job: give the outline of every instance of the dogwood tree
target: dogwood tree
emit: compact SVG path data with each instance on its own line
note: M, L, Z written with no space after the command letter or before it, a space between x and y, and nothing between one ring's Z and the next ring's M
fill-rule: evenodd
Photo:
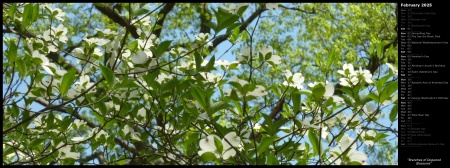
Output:
M370 4L334 3L241 3L237 4L183 3L115 3L71 4L3 3L3 165L41 165L92 164L96 165L151 164L178 164L187 165L224 164L253 165L270 164L329 165L354 164L392 164L396 161L397 117L397 4L383 3Z

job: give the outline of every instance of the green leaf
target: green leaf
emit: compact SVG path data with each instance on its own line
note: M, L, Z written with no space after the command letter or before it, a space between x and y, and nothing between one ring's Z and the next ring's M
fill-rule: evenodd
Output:
M389 74L383 77L378 80L379 88L377 85L377 88L380 94L381 90L381 87L385 85L386 81L394 75L393 73L389 73Z
M213 161L217 159L214 153L210 152L206 152L204 153L200 156L199 160L206 162Z
M144 8L142 8L138 9L139 10L132 12L135 14L132 16L138 16L143 15L149 13L149 10Z
M265 59L266 61L271 59L272 55L272 52L270 52L265 55Z
M157 70L153 72L150 72L142 76L145 81L146 82L148 86L152 86L153 83L159 83L155 80L156 78L160 73L158 72L161 70Z
M280 127L288 122L289 120L285 118L281 118L283 119L280 119L276 121L275 122L273 126L275 128L279 128L277 129L273 129L272 133L275 134L277 133Z
M240 33L239 28L237 27L233 29L232 28L232 32L230 28L227 30L230 30L230 34L229 41L233 44L235 44L236 40L237 40Z
M233 89L230 94L231 99L237 101L239 101L239 98L237 94L236 90Z
M384 133L377 133L375 139L372 141L377 142L389 136L388 134Z
M212 56L211 58L205 67L205 71L207 72L211 71L214 67L215 60L215 56Z
M137 41L133 41L128 47L130 51L135 51L136 50L138 45L138 41L136 40Z
M330 53L328 58L327 61L325 69L328 70L329 70L331 66L334 61L335 57L336 54L334 50L333 49Z
M105 103L106 102L98 102L100 103L96 103L96 105L102 115L106 115L107 109Z
M268 156L267 157L267 164L270 165L277 165L279 164L278 159L273 152L270 152Z
M243 86L242 89L241 93L245 95L247 93L254 90L256 87L256 85L252 84L247 84Z
M238 10L237 14L239 15L237 16L242 16L245 11L248 7L250 5L244 5L246 6L241 6Z
M48 130L54 129L55 121L54 121L55 119L54 114L50 112L45 122L47 123L47 127L45 127L49 129Z
M31 20L33 16L32 16L34 12L33 9L34 11L33 5L34 4L30 3L26 5L25 6L23 11L22 22L21 28L22 30L20 31L24 31L31 23Z
M198 87L193 84L191 84L192 90L191 88L191 93L192 95L204 109L208 109L206 105L205 98L206 97L203 91L198 88Z
M224 151L223 146L223 145L221 141L222 140L217 139L219 138L214 137L214 143L218 152L219 153L223 153L223 149Z
M271 128L273 124L272 118L268 115L264 113L261 113L261 114L265 120L264 120L266 123L268 128L269 126ZM264 127L266 125L260 125Z
M34 6L33 4L33 7L31 19L31 23L32 23L36 22L39 15L39 4L35 4Z
M318 137L316 135L318 134L313 130L315 129L309 128L308 131L308 137L313 147L314 153L317 154L319 153L319 142L320 144Z
M277 137L275 136L269 136L263 135L261 142L257 149L258 150L258 154L260 155L268 149L269 149L269 147Z
M395 104L395 105L392 109L389 116L390 121L393 122L395 121L398 111L398 104Z
M159 44L156 50L155 57L158 58L160 56L169 48L172 41L170 40L166 41L165 41Z
M240 30L238 26L243 25L240 23L235 23L233 24L227 28L227 30L226 34L232 34L232 31L234 35L234 31L238 30L237 31L237 35L236 33L237 36L240 32L238 31Z
M236 22L239 18L237 15L230 15L232 16L227 16L223 17L226 19L221 23L219 21L217 28L217 32L219 32L224 29L230 26Z
M20 63L16 63L17 67L19 71L19 77L21 77L21 78L26 76L27 72L27 69L24 67L26 66L25 62L18 62Z
M367 97L375 101L376 102L380 102L379 99L379 97L376 93L372 92L368 94Z
M118 120L114 119L110 119L112 120L106 121L106 123L104 127L105 128L107 128L115 124L115 122L116 124Z
M380 102L384 102L387 98L388 100L392 94L398 90L398 81L393 81L389 83L384 87L384 88L380 95Z
M354 161L353 162L349 162L348 165L362 165L360 162Z
M111 69L100 64L101 74L102 72L103 78L104 76L107 82L112 89L113 86L115 81L114 77L114 73Z
M205 23L203 24L209 27L215 31L216 33L217 31L216 32L217 27L216 23L212 22L207 22L209 23Z
M105 122L104 117L101 115L95 112L91 113L94 115L96 119L100 124L100 125L104 126L103 125Z
M196 72L200 72L201 68L201 63L202 65L203 60L202 56L196 51L194 53L195 58L194 56L195 60L196 70Z
M8 12L11 19L12 19L16 18L14 17L17 6L17 4L15 3L10 3L11 5Z
M170 90L176 88L176 87L178 84L178 79L176 78L174 78L168 81L169 82L163 83L163 84L161 88L161 92L167 92L167 90Z
M60 91L61 95L66 95L67 92L70 88L73 83L76 79L76 70L72 68L73 69L71 69L63 76L60 88Z
M228 82L228 84L229 84L235 88L236 90L241 91L242 89L242 87L240 83L232 81Z
M15 103L10 107L9 105L7 109L9 109L6 111L11 111L11 116L14 116L12 117L17 118L19 116L20 112L20 111L16 103Z
M383 52L382 50L384 46L384 44L385 43L381 42L377 45L377 57L380 58L381 58L381 56Z
M229 105L226 103L222 101L218 101L218 102L213 103L210 108L210 112L214 113L223 109L226 109Z
M61 130L67 130L71 125L75 119L75 118L74 118L67 117L63 118L61 126Z
M196 108L190 108L185 105L184 108L185 112L182 113L181 116L182 114L181 121L181 125L185 127L187 127L190 123L191 125L191 121L192 121L195 119L191 116L195 116L193 117L197 118L199 114L198 113ZM182 105L181 107L183 107Z
M9 44L8 53L7 55L8 61L13 62L16 60L17 54L17 46L14 41L15 40L10 40Z
M326 91L325 87L321 84L318 84L314 86L311 90L314 97L316 101L322 100L321 99L325 92Z
M263 57L262 53L259 53L258 56L260 62L261 60L261 63L264 59L264 55Z
M38 147L38 146L43 144L41 143L45 141L45 139L43 138L35 138L37 139L33 139L31 143L29 145L32 147Z
M291 96L292 96L293 106L293 112L295 113L299 111L300 111L301 96L300 93L296 92L293 92Z

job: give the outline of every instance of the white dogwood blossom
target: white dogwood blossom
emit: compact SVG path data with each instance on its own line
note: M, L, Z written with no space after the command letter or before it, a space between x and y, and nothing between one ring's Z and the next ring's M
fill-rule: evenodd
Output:
M283 85L288 86L293 86L298 89L301 90L303 90L304 89L302 85L304 81L305 78L304 77L301 73L295 73L294 76L290 70L285 70L285 74L287 81L285 81L284 80Z
M351 138L346 134L344 134L344 135L339 142L337 147L330 149L330 156L331 156L329 160L330 162L336 160L335 163L338 165L340 165L342 161L342 158L336 159L347 150L349 150L349 151L346 156L347 157L349 158L350 162L354 162L352 161L358 162L362 164L366 163L367 157L368 156L364 153L359 151L356 151L356 144L357 143L353 143L354 140L355 139Z
M212 134L208 135L205 139L201 139L199 145L201 149L198 153L201 157L202 153L211 152L216 155L217 159L221 157L226 160L236 155L236 151L231 147L238 147L241 143L241 137L237 136L236 132L230 132L224 136L224 139L221 139L221 143L222 143L223 149L222 153L218 153L216 145L214 141L216 137L219 141L220 139L217 135Z

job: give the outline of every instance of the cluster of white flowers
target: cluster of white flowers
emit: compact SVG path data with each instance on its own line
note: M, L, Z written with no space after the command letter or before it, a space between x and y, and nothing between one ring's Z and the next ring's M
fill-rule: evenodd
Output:
M54 75L53 71L49 68L51 67L55 69L57 69L56 65L54 63L50 63L48 58L44 55L39 53L40 52L36 50L32 52L32 57L35 58L39 58L42 62L41 66L48 74L53 75Z
M351 87L356 85L360 83L360 77L362 77L365 82L371 84L369 83L373 83L372 79L372 75L369 70L362 70L360 66L359 71L354 71L353 65L351 64L344 64L343 66L343 70L338 70L338 73L344 76L343 78L340 78L340 83L342 86L346 86Z
M241 3L238 5L237 5L233 3L229 5L227 6L229 7L221 7L226 10L232 14L237 14L238 10L242 7L244 6L248 6L250 4L248 3Z
M238 65L234 67L239 67L240 65L238 61L234 61L230 63L228 60L217 60L216 62L215 60L214 67L221 66L223 66L225 69L222 70L224 70L228 68L230 67L230 65L236 64Z
M101 30L97 28L93 29L98 32L100 32L107 36L110 35L117 35L117 32L113 31L110 29Z
M103 56L103 52L99 49L98 48L94 48L94 50L93 55L88 56L84 53L84 49L82 48L75 48L73 51L73 56L80 59L77 59L77 63L81 64L85 64L88 60L91 63L95 63L99 60L97 58L101 56Z
M61 142L55 147L58 148L59 148L59 156L57 156L61 159L69 158L80 159L81 154L76 152L71 152L72 146L73 145L67 145L63 146L64 144L65 143ZM64 147L61 147L62 146Z
M98 38L94 37L88 38L87 35L84 38L83 36L83 40L87 42L89 46L90 45L96 44L98 46L102 46L109 43L111 41L108 39Z
M110 135L108 133L103 130L97 131L100 129L97 127L91 130L88 130L87 134L84 136L80 136L71 138L72 141L76 143L78 143L86 140L92 137L96 140L102 136L103 134L106 138ZM77 128L80 128L81 124L85 124L87 122L83 121L76 121L76 123L74 124L78 125ZM130 128L126 126L127 127L123 129L130 129ZM133 135L135 135L136 134L131 134L133 139ZM105 145L108 143L106 142L103 144ZM125 135L130 131L126 130L129 131L125 133ZM95 138L94 136L95 133Z
M257 97L260 96L264 96L268 94L264 86L260 85L256 85L254 90L251 91L246 94L249 95ZM245 80L239 79L235 76L234 75L231 79L232 82L236 82L238 83L243 87L248 84L250 84ZM224 93L225 96L230 96L233 89L229 88L225 90ZM241 97L242 95L239 90L235 90L238 96Z
M92 82L90 82L90 77L87 75L82 75L84 74L80 75L79 81L74 83L76 84L74 85L77 85L82 86L82 87L87 89L88 88L93 87L91 86L95 84Z
M30 124L27 128L30 129L31 132L36 133L43 133L42 129L47 127L48 116L51 114L47 113L46 114L42 114L36 117L32 122L33 125ZM58 114L55 115L54 116L54 120L49 122L57 122L56 120L62 121L62 116ZM60 133L60 131L56 129L51 129L50 132ZM34 128L33 126L34 124Z
M150 26L151 21L150 20L151 17L149 16L143 16L145 17L141 18L134 19L131 21L132 25L136 23L140 23L144 26Z
M341 139L338 144L339 147L337 147L330 149L330 154L331 156L329 160L331 162L335 160L337 160L334 162L338 165L340 165L342 161L342 157L338 159L337 158L349 148L350 148L348 153L344 156L349 158L350 162L358 162L362 164L366 163L367 157L368 156L364 153L359 151L356 151L356 143L352 144L354 140L355 139L351 138L346 134L344 134L344 135Z
M386 66L388 66L390 70L395 74L393 75L398 75L398 69L391 64L390 63L386 63Z
M329 99L328 98L333 96L335 89L334 85L333 84L328 82L327 80L325 83L321 82L316 82L310 83L308 84L309 88L312 88L317 85L320 84L324 86L325 86L325 92L323 96L325 99ZM341 100L343 98L339 99L339 97L335 96L332 98L337 99L333 101L336 102L337 102Z
M188 52L185 48L180 47L176 48L178 49L172 48L171 49L169 52L171 54L175 54L173 55L179 54L177 55L182 55Z
M222 81L223 76L220 74L216 74L208 72L200 72L199 74L209 83L213 83L217 84L221 79Z
M231 147L238 147L241 143L241 137L237 136L236 132L230 132L223 137L225 138L221 140L222 146L223 144L223 149L222 153L219 153L215 144L214 140L216 137L219 141L221 139L216 135L212 134L208 135L205 139L201 139L199 145L201 149L198 153L201 157L202 153L211 152L215 154L217 158L223 157L225 160L230 158L236 155L236 151Z
M147 40L143 40L139 39L137 40L138 42L139 49L141 49L147 56L148 57L153 57L153 53L150 51L150 47L154 46L152 38L155 39L156 37L156 35L152 34L153 35L149 37L151 38Z
M278 8L279 3L267 3L266 2L265 7L270 10L274 10Z
M44 7L42 8L49 10L50 14L58 20L63 21L65 20L62 17L66 16L65 15L65 14L61 9L57 8L52 9L48 4L45 4L41 6Z
M271 46L264 46L258 48L258 52L263 55L264 58L266 58L265 56L269 53L271 53L271 57L265 61L275 64L280 64L281 62L281 57L277 55L274 54L273 49ZM242 50L242 54L237 54L236 58L237 62L246 61L251 54L253 58L254 57L257 56L257 52L254 51L254 49L251 53L250 49L251 51L250 47L244 47Z
M163 83L163 81L172 79L175 75L174 74L170 74L168 75L164 73L160 73L157 78L156 81L161 84Z
M212 46L213 46L213 44L210 40L209 42L208 40L210 36L209 33L201 33L197 35L195 35L195 39L200 42L207 42L207 45Z
M35 82L35 87L42 88L46 90L50 87L52 87L52 93L47 93L49 92L45 91L40 92L41 96L39 97L43 97L46 99L54 99L56 98L54 93L57 93L59 85L60 85L60 81L58 79L54 78L52 79L48 77L38 82ZM35 95L31 92L29 92L27 96L32 97L38 97Z
M364 104L363 109L364 111L367 116L371 116L375 111L376 110L374 104L370 103L365 105ZM374 118L378 118L381 117L381 113L377 113L374 117Z
M304 77L301 73L295 73L294 76L290 70L285 70L286 81L283 82L283 85L288 86L293 86L298 89L301 90L305 89L304 88L302 85L302 82L303 84L305 78Z
M364 131L365 130L360 130L359 129L358 134L361 134L361 138L364 139L364 143L368 146L370 147L374 145L373 139L376 137L376 132L372 130Z
M311 124L312 119L310 118L306 118L302 120L298 119L296 120L299 120L302 124L302 126L306 128L312 128L317 129L321 128L317 125L315 125Z
M139 141L143 141L139 138L141 137L138 137L139 133L138 132L134 132L134 129L130 127L127 125L126 124L122 130L125 136L126 135L129 133L130 133L131 139L132 139Z
M15 150L15 151L7 155L6 156L6 160L12 160L15 156L20 161L27 161L31 159L30 155L33 156L37 155L33 152L25 154L19 150ZM12 147L18 149L16 148L20 149L23 148L23 145L13 140L6 142L5 140L3 143L3 151L6 151L6 147Z

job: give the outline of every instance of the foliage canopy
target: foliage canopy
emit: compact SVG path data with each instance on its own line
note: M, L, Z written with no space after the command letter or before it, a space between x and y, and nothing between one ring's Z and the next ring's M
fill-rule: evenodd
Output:
M3 165L94 164L120 165L125 164L238 164L242 165L275 164L323 165L336 164L395 164L397 147L391 140L397 138L397 16L397 5L389 3L251 3L232 4L188 3L132 3L55 4L3 3Z

